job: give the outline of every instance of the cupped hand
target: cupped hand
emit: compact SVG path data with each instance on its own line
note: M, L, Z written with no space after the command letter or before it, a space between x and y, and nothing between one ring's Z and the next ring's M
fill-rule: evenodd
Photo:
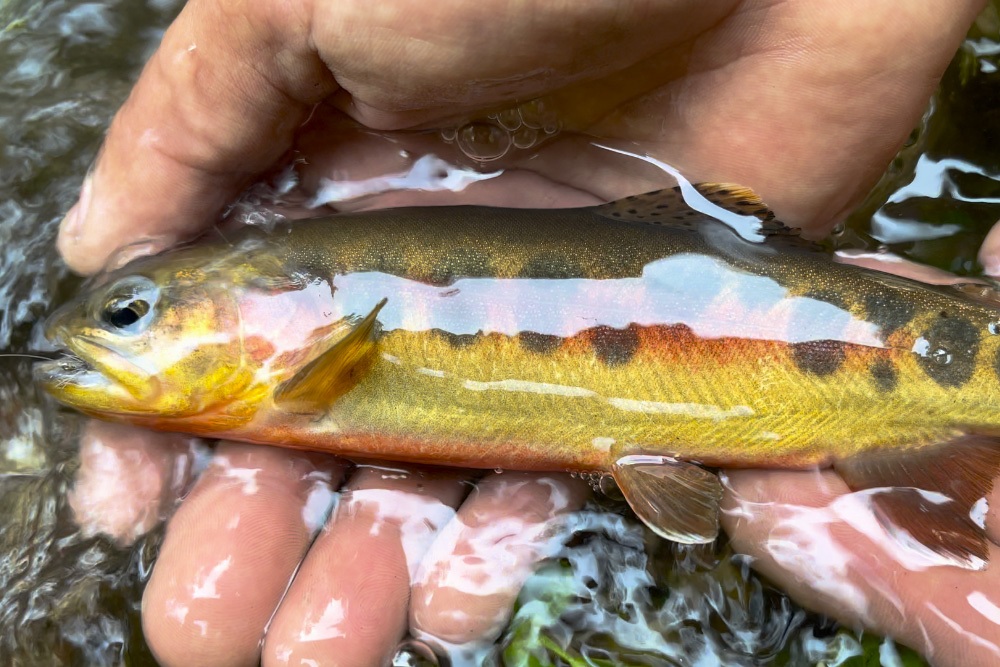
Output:
M99 270L116 248L142 241L150 251L205 230L242 188L296 154L307 190L324 177L360 179L401 169L400 146L436 151L430 134L391 138L363 130L451 128L470 118L536 99L559 119L561 134L536 148L504 157L502 176L472 185L452 202L560 206L593 203L666 185L663 175L588 146L594 136L674 164L692 180L731 181L752 186L786 221L821 234L859 201L906 138L982 2L914 3L809 0L712 3L676 2L398 2L377 8L362 2L241 2L237 0L191 0L173 25L114 122L80 199L60 228L59 247L70 266L85 273ZM345 481L343 464L325 458L226 442L174 517L144 600L144 625L150 644L164 664L302 664L377 664L406 633L458 644L491 640L502 623L520 581L545 552L550 522L582 501L582 490L557 476L511 474L483 478L469 497L468 474L362 468ZM425 196L390 194L365 200L365 207L428 201ZM348 491L325 524L319 507L343 482ZM733 524L738 543L747 527Z
M187 437L89 421L81 435L81 464L69 502L84 533L105 533L125 545L169 515L171 522L143 598L143 626L148 644L162 665L386 665L406 637L416 638L434 651L474 657L489 649L505 626L520 588L539 561L556 553L568 536L567 514L581 508L590 488L568 475L429 470L386 464L360 465L352 471L344 462L327 456L226 442L218 444L206 462Z
M631 144L678 167L692 179L737 182L755 188L785 221L821 229L842 215L867 192L916 123L932 91L983 1L965 0L950 3L849 0L754 0L705 3L696 0L544 1L398 1L373 9L370 2L191 0L172 25L116 118L79 200L60 227L59 247L70 266L85 273L99 270L116 248L147 239L151 250L206 229L242 188L295 152L330 175L351 178L397 170L400 157L376 134L361 136L346 150L336 140L344 113L370 129L447 128L460 119L540 99L564 126L560 138L511 161L509 173L469 188L464 201L562 205L605 200L664 185L662 174L640 176L600 150L581 155L579 136L592 135ZM298 128L318 107L318 123L305 137Z
M791 472L731 471L727 476L727 495L724 501L723 524L736 550L751 555L754 568L772 579L781 589L810 608L829 614L850 627L863 627L891 637L915 649L939 667L985 667L1000 664L1000 534L1000 515L991 510L986 519L990 565L982 571L933 564L890 537L861 495L851 493L845 483L833 471ZM988 501L990 509L1000 506L1000 479Z

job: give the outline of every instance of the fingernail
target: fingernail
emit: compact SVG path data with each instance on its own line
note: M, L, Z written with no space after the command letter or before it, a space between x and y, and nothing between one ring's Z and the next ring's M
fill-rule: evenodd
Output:
M91 176L87 176L82 184L79 199L71 208L67 213L60 225L60 232L62 236L72 238L74 241L79 238L83 228L90 204L92 191L92 180Z

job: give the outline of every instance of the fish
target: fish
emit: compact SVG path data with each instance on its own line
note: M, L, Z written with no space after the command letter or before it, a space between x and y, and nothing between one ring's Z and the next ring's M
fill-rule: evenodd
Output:
M723 487L719 468L834 468L853 490L868 491L875 512L891 534L963 566L980 567L986 562L985 503L1000 464L1000 299L991 288L930 285L842 262L780 221L752 190L736 185L708 183L633 196L599 206L570 209L511 209L474 206L418 207L340 214L295 222L267 232L254 228L136 260L93 281L49 318L45 334L64 356L35 366L36 381L59 402L93 417L207 437L326 452L344 457L467 467L610 474L639 519L664 538L689 545L716 540Z

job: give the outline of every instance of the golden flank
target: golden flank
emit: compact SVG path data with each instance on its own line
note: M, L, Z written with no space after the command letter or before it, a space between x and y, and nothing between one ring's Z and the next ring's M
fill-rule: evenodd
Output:
M53 316L48 334L67 356L38 366L37 378L56 399L89 415L161 429L339 454L470 467L611 472L638 516L663 537L689 544L716 538L721 484L712 467L834 467L855 490L867 489L885 523L951 560L977 567L988 556L980 509L1000 462L1000 320L997 298L965 288L936 287L837 262L780 224L753 193L737 186L705 185L651 193L588 209L523 210L464 207L394 209L298 222L269 234L248 228L229 243L206 243L139 260L102 278Z

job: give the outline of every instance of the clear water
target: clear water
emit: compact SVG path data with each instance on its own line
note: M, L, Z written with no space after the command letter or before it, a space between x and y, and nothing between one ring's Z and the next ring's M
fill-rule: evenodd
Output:
M893 653L878 637L859 636L803 609L757 575L728 546L678 547L656 540L631 517L620 502L598 497L564 527L568 540L522 590L513 619L498 642L464 658L516 665L827 664L863 664L863 656ZM52 241L59 218L72 203L108 121L180 4L174 0L107 0L88 2L0 0L0 355L45 350L39 327L40 317L78 285L57 259ZM86 535L76 527L67 497L80 467L76 441L80 420L42 400L30 382L30 359L0 357L0 663L15 665L153 665L138 622L141 596L162 536L162 527L154 528L127 548L102 535ZM1000 83L1000 25L995 5L990 5L953 63L923 122L875 190L833 241L836 246L887 247L903 255L961 273L975 273L978 244L1000 215L1000 106L995 104ZM487 160L513 148L528 149L559 130L541 108L527 107L512 115L482 119L440 137L466 154Z

